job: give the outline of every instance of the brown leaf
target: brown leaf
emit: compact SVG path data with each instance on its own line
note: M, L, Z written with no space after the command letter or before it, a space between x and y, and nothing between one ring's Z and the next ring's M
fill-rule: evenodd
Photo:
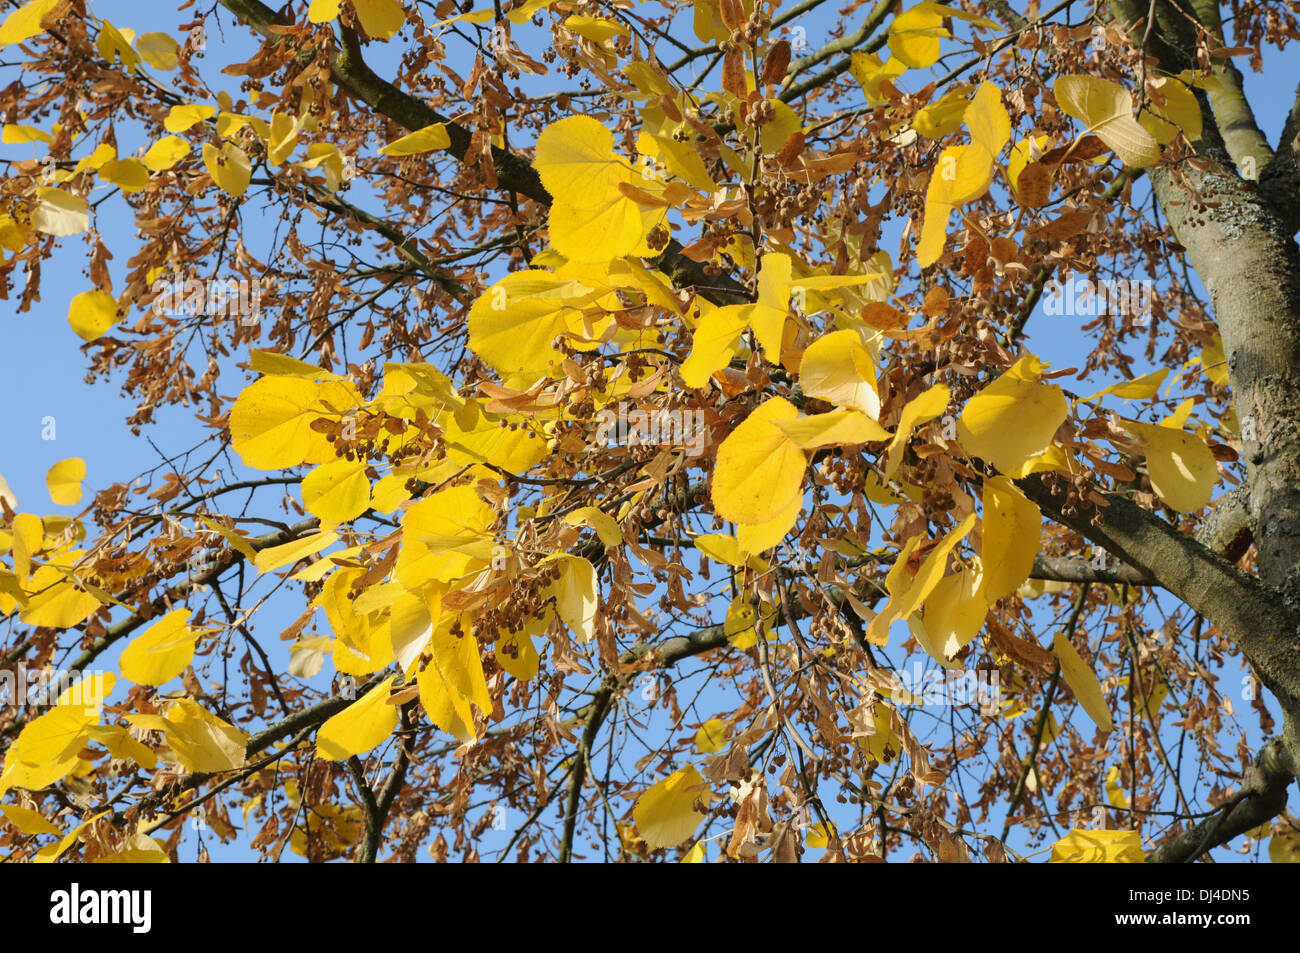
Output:
M785 78L791 59L791 44L786 40L782 39L773 46L766 57L762 74L762 83L770 85L779 85Z
M778 164L784 167L794 165L802 154L805 144L805 135L800 131L795 131L785 141L775 154L775 158Z
M1049 651L1036 644L1014 636L994 619L990 619L987 624L987 630L990 638L997 649L1023 667L1044 675L1049 674L1056 657Z
M1064 211L1057 219L1039 226L1032 230L1035 235L1050 241L1063 241L1072 238L1086 228L1092 218L1092 213L1075 209Z
M1024 168L1017 179L1016 196L1021 205L1030 208L1039 208L1046 204L1050 196L1051 184L1051 176L1043 162L1032 162Z
M741 29L744 25L745 15L741 0L720 0L720 15L724 24L728 29L733 31Z
M734 47L726 53L723 64L722 77L722 83L723 89L742 99L746 98L748 91L745 76L745 64L743 50Z
M892 331L905 327L909 318L885 302L870 302L862 308L860 315L862 320L874 328L884 331Z

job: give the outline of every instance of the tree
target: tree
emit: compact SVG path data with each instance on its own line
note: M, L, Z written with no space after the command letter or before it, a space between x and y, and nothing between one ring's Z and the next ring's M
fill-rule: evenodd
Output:
M1300 36L1294 7L1185 1L1030 4L758 2L421 4L388 0L222 1L156 33L108 23L83 0L30 0L2 20L8 146L0 232L5 296L66 299L92 377L133 397L132 427L162 441L167 461L145 474L90 475L75 456L49 471L49 495L70 513L43 517L0 483L0 610L5 618L1 842L17 857L179 859L195 827L275 858L287 847L311 860L442 859L1027 859L1188 861L1266 840L1277 861L1296 855L1286 794L1300 760L1300 170L1300 97L1271 146L1245 97L1243 73ZM197 435L154 426L156 412L194 406ZM16 689L42 671L71 674L37 703ZM50 279L50 269L82 269L81 288Z

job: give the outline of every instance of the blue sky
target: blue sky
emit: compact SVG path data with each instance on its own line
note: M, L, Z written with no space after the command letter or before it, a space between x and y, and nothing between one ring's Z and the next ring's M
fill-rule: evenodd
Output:
M43 480L50 465L74 455L86 459L88 488L97 489L166 466L165 458L187 450L203 433L192 408L167 408L137 437L124 422L134 409L134 402L119 392L121 380L85 382L86 361L80 350L82 342L67 324L67 307L73 295L92 286L84 268L84 250L76 237L64 240L65 250L43 266L42 297L27 313L15 313L20 289L13 289L0 317L4 370L0 380L0 448L0 470L26 511L74 513L78 508L50 505ZM1269 140L1276 142L1300 71L1300 61L1268 57L1264 74L1246 73L1246 88ZM1079 366L1084 338L1070 318L1044 316L1041 306L1029 322L1028 347L1056 367ZM166 30L180 37L176 24L190 19L190 13L161 12L167 5L153 4L146 18L141 5L123 0L95 0L90 9L118 25L145 30ZM245 30L226 19L224 35L209 31L209 54L203 74L219 88L219 65L244 59L255 49ZM133 247L133 228L128 210L118 198L102 205L97 225L119 252L111 271L119 282ZM274 636L296 613L274 604L259 622L265 645L278 664L288 662L286 649ZM818 12L795 21L814 48L828 36L828 20ZM206 841L215 859L251 857L240 844L219 847L210 837ZM487 831L480 847L485 855L507 842L509 824L505 831ZM516 28L514 35L526 52L538 53L535 27ZM0 146L0 158L16 159L32 156L33 146ZM663 711L649 708L647 731L665 727ZM240 379L238 372L223 378L223 391L233 398ZM375 50L372 63L381 75L387 75L385 53ZM709 687L703 687L699 710L710 715ZM547 88L567 88L573 84L531 79ZM897 236L887 234L880 247L896 247ZM313 683L323 687L329 680L329 666ZM868 11L865 5L849 19L855 25ZM258 223L250 217L245 224L254 232ZM464 47L448 44L453 56ZM689 683L680 686L684 698Z

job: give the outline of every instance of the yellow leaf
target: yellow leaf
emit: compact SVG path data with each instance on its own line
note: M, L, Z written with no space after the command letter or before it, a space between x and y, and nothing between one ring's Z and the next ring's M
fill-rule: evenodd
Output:
M826 413L775 421L775 426L800 448L806 450L835 445L842 446L890 440L892 436L867 415L857 410L838 410Z
M1180 131L1185 134L1188 140L1193 142L1201 138L1203 123L1199 103L1189 87L1178 79L1171 77L1163 77L1150 81L1157 91L1148 98L1148 103L1138 118L1139 123L1162 145L1166 145L1178 136ZM1155 99L1157 95L1164 97L1165 105L1158 105Z
M706 862L707 858L705 843L701 841L692 846L683 856L680 863L702 863Z
M141 833L134 836L127 842L129 846L95 858L90 862L96 864L127 864L170 863L170 858L158 841Z
M767 568L767 563L757 556L750 555L740 544L737 538L724 534L705 534L696 537L694 541L697 549L709 558L720 563L733 566L747 565L761 572Z
M1136 831L1102 830L1088 830L1074 829L1052 846L1050 863L1141 863L1145 861L1140 834Z
M344 157L336 144L317 142L307 145L307 159L294 163L298 167L309 169L323 167L327 186L330 191L335 191L342 185L345 166Z
M34 126L5 123L0 134L0 143L7 144L23 144L38 141L49 143L53 143L54 137Z
M171 71L177 68L180 49L178 42L168 34L159 32L146 32L137 38L135 46L145 63L157 69Z
M132 641L122 652L120 664L122 674L135 683L159 686L182 674L191 662L199 633L188 627L189 609L181 608L170 612Z
M563 555L559 557L562 567L562 574L555 584L556 610L562 621L583 641L588 641L595 636L595 617L598 605L596 572L590 562L582 557Z
M74 169L74 174L80 173L87 170L97 170L107 162L113 160L117 154L116 149L113 145L106 143L100 143L93 149L91 153L79 160Z
M431 721L441 729L454 736L463 744L475 739L473 714L467 701L447 683L437 665L429 664L417 671L416 677L421 703Z
M804 353L799 366L799 380L807 396L824 399L839 406L857 409L874 419L878 417L880 404L876 388L876 372L873 360L858 331L849 329L831 333L811 344Z
M1109 394L1126 399L1148 399L1155 396L1161 384L1169 373L1169 368L1162 368L1156 371L1129 381L1120 382L1104 388L1086 399L1092 401Z
M961 126L963 117L969 105L968 95L973 87L968 84L963 84L955 87L940 99L924 107L913 117L912 126L919 135L926 138L935 139L952 133Z
M1200 358L1202 369L1211 382L1220 387L1227 386L1229 382L1229 373L1225 351L1221 337L1216 334L1214 340L1202 350Z
M61 829L43 817L39 812L18 806L8 805L2 805L0 809L13 826L25 835L59 834Z
M333 660L336 668L344 674L366 675L379 670L393 661L395 656L389 634L389 626L361 611L351 593L352 586L364 573L365 569L346 567L330 572L315 603L324 609L331 629L336 636L333 647ZM321 560L329 564L333 560Z
M322 23L334 21L339 16L341 0L311 0L308 15L309 23Z
M366 33L373 38L387 41L400 30L405 21L405 13L400 3L395 0L353 0L353 7Z
M769 642L776 638L771 626L777 616L774 606L760 619L753 603L748 597L741 595L731 601L724 618L724 634L735 649L743 650L755 646L758 642L758 633L761 628Z
M1010 140L1011 128L1009 115L1001 102L1001 93L997 86L987 81L979 85L964 115L964 120L970 132L972 142L992 158L997 157Z
M302 494L304 507L314 515L320 518L323 524L334 526L356 518L370 507L370 483L366 473L366 463L362 460L349 461L341 459L316 466L302 481Z
M599 204L618 191L618 184L629 180L627 176L629 170L614 158L614 135L600 122L589 116L576 115L561 119L547 126L538 137L533 165L539 173L543 184L555 202L579 207Z
M95 710L78 705L59 705L28 722L5 753L3 770L0 774L0 794L12 787L40 790L62 779L77 765L79 751L87 744L89 726L98 722L99 717Z
M531 19L536 11L555 1L553 0L526 0L518 4L505 15L514 25L523 25ZM471 22L486 22L492 19L494 14L490 6L488 9L469 14L466 18ZM486 18L482 20L472 19L477 15L487 14Z
M638 138L637 148L640 155L653 157L667 167L669 172L692 187L708 195L718 191L718 186L711 176L701 156L686 143L677 142L669 136L656 135L643 131Z
M210 118L216 114L216 108L209 105L188 104L172 106L164 120L164 127L168 133L180 133L190 128L196 124Z
M850 55L850 72L861 86L869 104L875 107L889 101L885 91L886 84L906 72L908 67L900 58L892 57L886 62L882 63L878 55L855 49Z
M273 547L261 550L256 554L255 565L260 573L270 572L295 563L328 547L340 538L337 533L327 531L313 534Z
M492 557L493 539L487 530L496 520L496 514L469 485L445 488L423 498L408 509L402 519L403 539L395 569L396 577L409 590L418 591L430 582L448 582L488 564ZM463 544L471 544L468 552Z
M120 61L125 68L132 69L140 65L141 57L130 45L135 34L133 30L126 28L119 30L106 19L100 23L100 29L95 45L100 55L111 64Z
M244 556L250 563L256 559L256 552L249 543L247 537L241 535L233 529L201 515L200 520L211 530L221 536L237 552Z
M100 600L94 595L79 588L52 567L45 566L33 574L29 589L33 593L19 616L20 621L27 625L55 628L68 628L79 624L100 607Z
M70 326L83 340L92 341L102 336L115 324L118 318L117 304L113 296L99 289L80 293L73 298L70 304L68 318Z
M586 306L589 298L584 285L559 278L550 272L535 269L508 274L475 300L468 317L469 344L473 352L505 376L518 372L529 378L546 376L562 358L551 346L557 337L581 327L581 308Z
M57 6L59 0L32 0L12 11L0 25L0 47L23 42L44 32L40 24L43 17Z
M1109 769L1106 778L1105 787L1108 800L1114 806L1121 809L1127 809L1128 801L1122 786L1118 766L1113 764Z
M694 542L697 550L713 560L726 565L739 566L744 564L746 556L735 537L724 534L705 534L695 538Z
M33 863L53 863L77 841L86 827L109 812L105 811L95 815L73 828L57 843L40 849L33 859Z
M942 26L943 16L932 3L924 2L893 18L888 29L888 47L895 57L908 67L914 69L924 69L933 65L940 57L940 39L950 37L950 33Z
M716 717L705 722L698 731L695 737L695 747L698 752L704 754L710 754L718 751L725 747L729 737L729 731L725 722Z
M339 375L325 370L317 365L302 361L285 354L264 350L252 350L248 366L254 371L266 375L274 375L305 378L313 381L330 380L338 381L344 379Z
M789 510L792 498L799 497L806 465L805 453L776 425L776 421L792 419L799 414L794 406L777 396L764 403L728 435L718 450L712 486L712 496L716 511L722 518L738 523L762 524Z
M32 568L32 558L44 548L44 526L40 517L31 513L17 513L11 527L13 536L12 543L13 565L15 574L20 584L25 585ZM44 570L45 574L53 574L53 578L60 578L54 569Z
M1066 399L1059 386L1039 384L1038 378L1045 366L1035 357L1029 354L969 401L958 421L957 432L962 446L968 455L986 460L1005 473L1015 475L1028 461L1048 448L1057 430L1069 414Z
M216 184L224 191L236 198L243 196L251 179L251 167L249 157L240 147L231 142L225 142L219 150L210 143L204 143L202 152L206 168Z
M424 153L437 150L445 150L451 146L450 138L443 123L436 123L424 127L398 139L379 149L381 155L404 156Z
M1018 183L1021 172L1032 162L1040 157L1052 140L1047 136L1037 136L1020 140L1012 147L1007 164L1007 178L1013 189L1018 189Z
M921 631L917 638L929 655L946 668L956 669L961 667L952 662L957 652L972 640L981 630L989 608L989 602L983 590L983 577L962 563L956 572L940 580L926 600L921 621ZM909 622L917 621L918 617L914 614Z
M85 199L60 189L40 186L37 190L37 200L31 216L32 226L42 233L60 237L65 237L86 231L89 227L89 208Z
M1300 863L1300 836L1292 830L1286 830L1269 838L1268 851L1271 863Z
M111 672L101 672L87 676L65 688L57 698L55 704L59 706L81 707L87 715L99 712L105 699L111 694L116 682L116 675Z
M954 208L951 204L927 199L924 211L921 234L917 248L917 258L920 268L926 268L937 262L942 255L947 236L946 232L947 224Z
M902 745L893 728L893 719L894 709L882 701L878 701L873 705L872 716L873 733L859 738L859 745L867 756L881 764L888 764L897 758L902 749Z
M293 152L302 126L301 119L285 112L274 112L266 137L268 161L276 165L283 164Z
M761 553L777 545L784 538L794 525L803 508L804 499L801 493L791 497L786 509L764 523L752 524L737 524L736 533L737 539L743 549L750 553ZM758 556L752 556L751 565Z
M647 845L652 849L676 846L691 837L705 814L694 807L697 799L707 803L709 796L706 783L695 767L687 767L670 775L643 792L633 809L633 817L638 832Z
M713 374L725 367L731 360L735 353L738 336L748 324L751 305L729 305L711 309L702 316L693 333L691 353L681 367L680 372L684 383L689 387L703 387Z
M321 463L337 459L333 447L324 436L311 430L310 423L321 417L337 417L350 412L361 404L359 395L349 382L329 381L319 384L306 380L271 375L256 381L241 392L230 412L230 429L233 446L245 464L256 469L271 470L295 466L301 463Z
M901 463L903 451L907 441L918 427L940 416L947 407L951 396L947 385L937 384L910 401L904 408L896 431L887 450L885 473L886 479L892 479Z
M609 548L621 545L623 541L622 533L616 520L596 506L580 507L567 515L564 521L569 525L585 524L595 531L604 546Z
M1040 548L1041 514L1039 508L1022 493L1008 477L1000 476L984 481L981 560L983 565L985 597L990 605L1019 588L1028 577Z
M1059 107L1067 114L1085 123L1087 129L1099 138L1127 165L1140 168L1156 163L1161 157L1160 143L1133 117L1131 96L1125 88L1115 83L1093 76L1074 75L1059 77L1054 84L1054 91Z
M824 849L829 846L830 837L837 832L834 823L826 820L810 827L806 839L806 845L811 848Z
M580 206L557 203L552 206L548 220L551 242L556 250L570 260L581 262L603 262L631 254L641 242L646 231L641 210L635 202L617 193L602 203Z
M492 702L483 671L479 643L473 632L468 616L444 616L434 628L429 646L433 661L447 686L466 702L472 702L485 712L492 710ZM440 602L430 601L430 608L435 612L440 610ZM453 629L458 620L461 626L459 634Z
M886 577L886 587L890 597L884 608L870 622L865 637L874 644L883 645L888 643L890 626L895 621L909 618L933 591L945 574L948 557L956 546L973 528L976 517L972 512L951 530L927 555L914 575L908 581L906 566L908 559L920 541L920 537L913 537L899 554L893 567Z
M1092 668L1085 663L1069 640L1061 631L1054 636L1053 650L1060 664L1061 674L1089 716L1103 732L1111 731L1113 724L1100 684Z
M1123 424L1138 440L1146 457L1148 476L1157 495L1172 508L1184 513L1199 510L1208 503L1218 476L1217 462L1209 448L1200 437L1171 427L1138 423L1125 420Z
M953 207L978 199L986 193L993 179L995 167L993 155L977 144L948 146L941 152L928 186L926 202L927 212L931 205L938 207L942 218L944 207Z
M248 735L206 710L190 699L181 699L172 704L164 717L127 714L126 719L141 727L164 731L166 742L186 770L199 773L214 773L238 769L244 766Z
M158 172L170 169L189 154L190 148L188 142L177 136L168 135L162 138L151 145L141 160L145 168L153 172Z
M627 27L615 20L579 15L571 15L564 22L564 27L571 32L582 36L594 43L600 44L615 36L626 36L630 34Z
M789 302L791 290L792 260L787 254L770 253L762 255L758 281L758 302L749 308L748 322L758 343L767 353L768 359L774 363L779 363L784 326L789 316Z
M499 664L510 675L522 681L528 681L537 676L540 666L540 659L532 638L528 632L519 632L503 635L495 644L494 651Z
M81 501L83 494L81 483L86 477L86 463L82 458L73 457L58 462L46 472L46 484L52 500L56 505L76 505Z
M397 676L392 676L324 723L317 736L316 743L319 756L327 761L339 761L370 750L385 741L397 727L399 720L398 706L388 704L389 692Z
M134 760L143 767L151 770L157 765L157 755L153 750L131 737L128 731L120 726L108 725L91 725L87 729L90 738L104 746L113 758Z

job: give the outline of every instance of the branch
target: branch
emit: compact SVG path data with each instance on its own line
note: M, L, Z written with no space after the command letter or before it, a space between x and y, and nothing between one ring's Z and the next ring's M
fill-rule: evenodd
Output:
M1157 579L1150 574L1131 566L1123 565L1113 568L1102 569L1083 559L1067 557L1053 557L1038 555L1035 559L1030 575L1031 579L1045 580L1081 584L1095 583L1141 585L1158 585Z
M1067 511L1064 490L1059 486L1051 487L1037 474L1016 481L1019 486L1048 516L1084 536L1182 600L1224 631L1245 653L1268 686L1277 694L1285 709L1300 710L1300 656L1292 648L1289 636L1300 628L1294 614L1277 591L1254 576L1240 570L1222 556L1126 498L1099 494L1107 505L1075 500Z
M1254 764L1246 772L1241 790L1216 813L1149 854L1146 859L1148 863L1192 863L1206 852L1268 821L1282 812L1286 806L1289 785L1295 776L1296 767L1290 754L1280 739L1273 739L1261 749Z
M469 129L437 112L416 96L403 92L373 72L365 62L357 36L344 28L342 34L343 48L335 55L331 68L331 77L338 86L383 115L412 131L434 124L443 124L450 140L449 153L464 164L474 136ZM702 264L683 256L681 243L673 239L656 260L656 266L681 286L694 286L714 304L748 304L753 298L745 287L727 275L707 275ZM543 207L550 207L551 198L535 169L524 159L506 150L491 145L493 168L499 187L533 200ZM274 26L292 26L295 20L278 13L257 0L220 0L221 4L246 25L271 42L282 42L284 38L270 30ZM304 54L308 60L314 54Z

